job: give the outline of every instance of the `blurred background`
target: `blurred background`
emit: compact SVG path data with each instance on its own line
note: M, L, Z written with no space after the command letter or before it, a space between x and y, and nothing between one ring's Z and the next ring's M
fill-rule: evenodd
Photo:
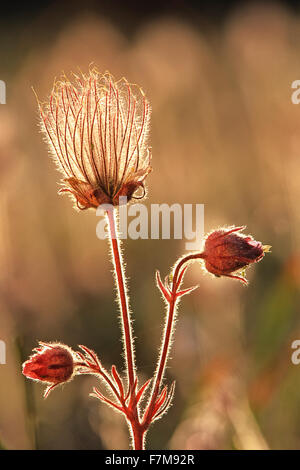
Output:
M69 198L57 196L59 176L38 130L38 113L32 86L42 101L48 97L55 77L79 68L86 72L92 62L102 71L110 70L117 79L124 76L143 87L153 106L151 140L154 172L148 177L148 198L146 203L205 203L205 232L224 225L247 225L246 231L264 243L272 245L272 254L248 270L249 288L229 279L216 279L203 273L200 264L194 264L187 274L185 285L199 284L199 288L181 302L167 379L177 383L174 404L166 415L152 427L148 435L148 449L300 449L300 367L291 363L291 343L300 337L299 287L300 281L300 107L291 103L291 83L300 78L300 11L293 2L211 2L207 7L178 0L139 6L129 2L86 1L42 2L38 10L25 3L23 8L7 10L0 18L0 77L7 85L7 104L0 107L0 339L6 342L7 365L0 365L0 447L9 449L128 449L128 433L122 417L87 395L97 383L95 378L77 377L63 388L55 390L45 402L42 397L43 386L23 378L20 366L40 340L64 342L73 348L82 343L97 351L104 365L123 368L117 307L107 243L96 238L97 217L93 211L75 212ZM137 361L141 378L150 378L155 368L164 315L164 305L154 282L155 268L165 276L178 257L185 253L184 240L127 240L124 244L135 329Z

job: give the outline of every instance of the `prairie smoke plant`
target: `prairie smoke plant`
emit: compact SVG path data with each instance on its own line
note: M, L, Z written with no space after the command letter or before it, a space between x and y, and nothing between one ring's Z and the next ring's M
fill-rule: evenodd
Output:
M219 229L210 233L206 238L203 252L190 254L179 259L163 282L157 270L156 281L167 306L165 322L157 366L152 378L140 384L135 363L134 345L128 295L125 283L124 268L117 225L118 196L126 196L128 200L137 197L142 189L140 196L144 197L144 181L151 169L149 161L150 151L146 144L149 127L150 105L140 89L129 84L125 79L115 82L109 73L102 75L93 69L88 75L74 76L73 84L65 77L55 84L48 103L39 105L42 122L42 127L57 165L64 176L62 192L69 192L80 209L96 208L101 204L111 204L106 209L107 224L119 301L126 374L121 376L113 364L109 372L104 368L95 352L83 345L79 346L80 350L75 352L65 345L54 343L43 343L23 366L23 374L29 378L49 384L45 396L55 387L68 381L76 375L93 374L111 391L109 395L95 387L91 395L124 415L130 431L133 449L140 450L145 448L145 437L151 424L167 411L172 401L175 385L162 386L174 330L176 312L180 298L196 288L181 288L186 269L195 259L204 262L207 271L217 276L228 276L246 282L243 277L233 274L251 264L261 260L270 247L257 242L250 236L246 237L240 233L242 228ZM145 403L145 392L150 390L148 399Z
M125 78L116 82L109 73L101 74L96 70L91 70L89 74L72 75L73 81L64 76L55 83L48 102L39 104L41 127L58 168L64 176L60 193L68 193L74 198L78 209L96 208L102 203L118 205L120 196L126 196L128 200L135 197L144 197L144 180L151 170L150 163L150 150L147 143L150 119L150 105L143 92L139 87L129 84ZM135 196L139 187L142 191L141 196Z

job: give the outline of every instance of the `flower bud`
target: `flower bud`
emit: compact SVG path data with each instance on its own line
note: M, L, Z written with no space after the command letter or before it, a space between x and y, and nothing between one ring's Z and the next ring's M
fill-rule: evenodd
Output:
M264 253L269 251L270 246L263 246L261 242L254 240L252 236L246 236L240 233L238 233L246 227L234 227L232 228L215 230L208 235L205 242L203 256L206 270L218 277L225 276L237 279L247 284L247 280L242 276L233 275L231 274L242 269L253 263L260 261L264 257Z
M71 349L64 345L57 343L45 343L39 342L40 346L34 350L35 352L23 365L23 374L28 378L50 384L50 385L46 390L44 396L46 397L53 388L58 385L68 381L73 377L74 366L73 353Z

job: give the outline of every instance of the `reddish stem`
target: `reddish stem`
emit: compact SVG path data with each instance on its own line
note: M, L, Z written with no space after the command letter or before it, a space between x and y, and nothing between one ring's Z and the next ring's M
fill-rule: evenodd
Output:
M154 384L149 402L143 420L143 425L147 428L150 424L155 405L156 400L159 394L161 384L164 374L171 340L173 331L175 309L177 300L176 295L177 289L180 287L177 285L181 267L189 261L196 259L203 258L203 254L201 253L189 255L181 259L175 267L172 284L171 298L169 305L165 329L162 341L162 345Z
M131 326L130 316L126 291L123 264L117 233L114 210L108 210L107 214L109 225L109 231L113 257L117 286L119 294L123 332L123 338L124 348L126 355L126 362L128 378L128 385L131 397L130 402L130 411L131 411L129 420L132 433L134 449L137 450L144 450L144 435L145 431L141 426L139 419L139 414L136 399L135 366L133 348L133 338Z
M133 340L128 306L122 260L119 244L116 231L116 224L114 210L107 211L107 215L109 223L110 238L112 249L116 277L116 281L119 294L122 321L124 337L124 346L126 354L126 360L128 376L128 383L130 388L134 391L135 373L133 347Z
M134 450L143 450L145 449L144 445L144 441L145 431L142 427L141 425L137 425L137 423L131 423L132 433L133 436Z

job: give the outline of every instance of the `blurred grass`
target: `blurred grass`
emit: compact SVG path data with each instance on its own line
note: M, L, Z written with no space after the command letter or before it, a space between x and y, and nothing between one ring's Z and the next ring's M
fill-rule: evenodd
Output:
M199 290L182 300L167 381L176 380L177 385L174 406L149 432L149 448L265 448L300 448L299 391L300 370L290 362L291 344L300 334L299 310L300 232L298 203L300 194L300 108L291 103L291 82L299 78L300 54L300 18L278 3L237 8L220 26L202 27L200 23L163 14L139 24L132 35L125 34L126 26L111 21L104 15L86 12L69 16L69 21L55 20L55 11L49 7L30 22L7 25L3 30L0 50L1 78L6 80L8 90L7 105L0 107L0 157L1 173L0 216L1 302L0 335L8 346L8 364L0 367L0 438L3 448L75 449L124 448L128 445L126 425L88 395L96 380L80 377L44 401L41 396L42 387L22 379L21 364L39 340L64 342L72 347L82 343L96 350L106 367L114 363L122 370L121 344L107 243L96 238L96 217L93 212L75 213L68 199L57 195L59 177L39 133L33 86L42 100L46 98L55 77L63 70L86 70L92 61L103 71L108 69L118 78L124 75L132 82L141 84L149 97L153 108L152 121L153 172L148 179L148 203L205 203L205 231L224 225L247 225L247 231L263 242L272 245L272 253L249 271L250 285L248 289L228 279L214 279L205 275L198 265L193 265L186 278L186 284L200 284ZM184 242L160 240L126 240L124 244L135 328L137 360L141 375L149 379L155 367L165 308L154 283L154 272L158 267L164 275L185 250ZM22 48L17 48L12 31L22 40Z

